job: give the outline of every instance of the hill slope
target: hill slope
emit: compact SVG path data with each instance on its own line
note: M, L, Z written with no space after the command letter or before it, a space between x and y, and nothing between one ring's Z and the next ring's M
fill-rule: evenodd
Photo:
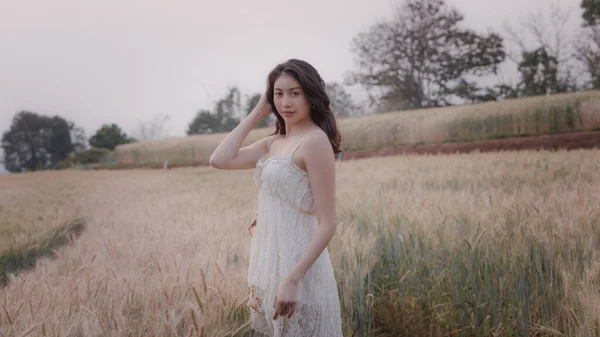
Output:
M372 151L386 148L422 144L457 142L469 142L478 140L566 133L571 132L600 130L600 90L540 97L534 97L478 104L388 113L338 120L342 136L345 156L357 151ZM226 134L210 134L143 142L121 145L115 150L114 159L117 167L141 167L162 166L165 161L174 166L207 165L209 156ZM253 130L243 145L249 144L273 132L272 128Z

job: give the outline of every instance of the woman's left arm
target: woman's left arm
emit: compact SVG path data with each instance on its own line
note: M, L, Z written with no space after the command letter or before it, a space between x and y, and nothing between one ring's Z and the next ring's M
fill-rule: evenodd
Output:
M319 133L319 136L307 137L304 141L305 149L311 149L303 152L304 162L310 181L315 209L315 214L318 219L318 229L311 238L308 246L301 258L279 285L273 304L274 310L273 320L283 316L291 317L296 310L297 300L297 288L300 281L328 245L336 232L337 220L335 197L335 162L333 150L326 135Z
M306 138L304 143L306 151L303 156L306 169L310 181L315 209L315 214L318 219L318 228L302 257L286 277L286 279L297 285L324 250L332 239L336 232L337 222L335 180L335 162L333 150L326 135L322 133L317 133L317 135Z

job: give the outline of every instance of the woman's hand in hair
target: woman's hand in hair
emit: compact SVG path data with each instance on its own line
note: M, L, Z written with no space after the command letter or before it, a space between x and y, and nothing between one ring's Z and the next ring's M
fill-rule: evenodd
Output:
M255 114L259 119L260 120L261 120L266 117L270 114L272 113L272 109L267 99L266 93L263 93L260 98L257 104L251 113Z

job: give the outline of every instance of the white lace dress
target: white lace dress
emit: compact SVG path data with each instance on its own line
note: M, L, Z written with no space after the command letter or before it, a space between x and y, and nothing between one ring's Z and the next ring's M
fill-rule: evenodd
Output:
M316 231L318 224L317 218L314 214L314 208L308 175L293 162L292 156L306 135L305 135L290 153L269 157L263 157L257 164L254 178L259 190L256 226L253 231L249 263L248 282L250 289L250 299L248 303L251 315L251 326L254 330L269 336L284 337L342 337L341 325L340 306L334 273L327 248L323 252L297 286L299 305L291 318L283 317L273 320L273 309L274 298L280 283L301 258L307 247L312 234Z

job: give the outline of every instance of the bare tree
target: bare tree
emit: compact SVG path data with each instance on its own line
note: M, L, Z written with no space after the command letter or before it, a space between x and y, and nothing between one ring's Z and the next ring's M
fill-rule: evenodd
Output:
M543 86L540 82L546 82L547 94L577 90L582 84L580 80L581 70L577 63L575 41L575 31L569 27L573 19L572 11L560 7L556 1L550 4L544 11L540 10L528 14L516 27L505 22L504 27L507 34L507 57L519 67L523 81L521 91L527 91L527 87L532 85ZM529 81L536 81L536 83L529 83L527 78L529 75ZM556 80L549 80L549 78L556 78Z
M360 114L360 109L354 102L351 96L342 85L336 82L329 82L331 83L326 83L325 88L328 96L330 100L330 105L334 113L337 118L345 118L352 117L356 116Z
M587 27L581 34L577 42L577 51L576 58L581 64L585 72L587 82L585 87L596 89L600 89L600 26L594 26L592 27Z
M580 7L584 10L582 14L583 21L582 26L582 30L577 41L577 59L580 61L588 79L587 87L595 89L600 89L600 0L583 0Z
M582 17L584 21L583 27L591 26L596 26L600 25L600 0L582 0L580 7L583 10Z
M167 123L170 119L170 117L166 115L156 115L150 119L144 122L139 122L139 128L137 134L137 138L141 140L151 140L160 139L167 136L165 128Z

